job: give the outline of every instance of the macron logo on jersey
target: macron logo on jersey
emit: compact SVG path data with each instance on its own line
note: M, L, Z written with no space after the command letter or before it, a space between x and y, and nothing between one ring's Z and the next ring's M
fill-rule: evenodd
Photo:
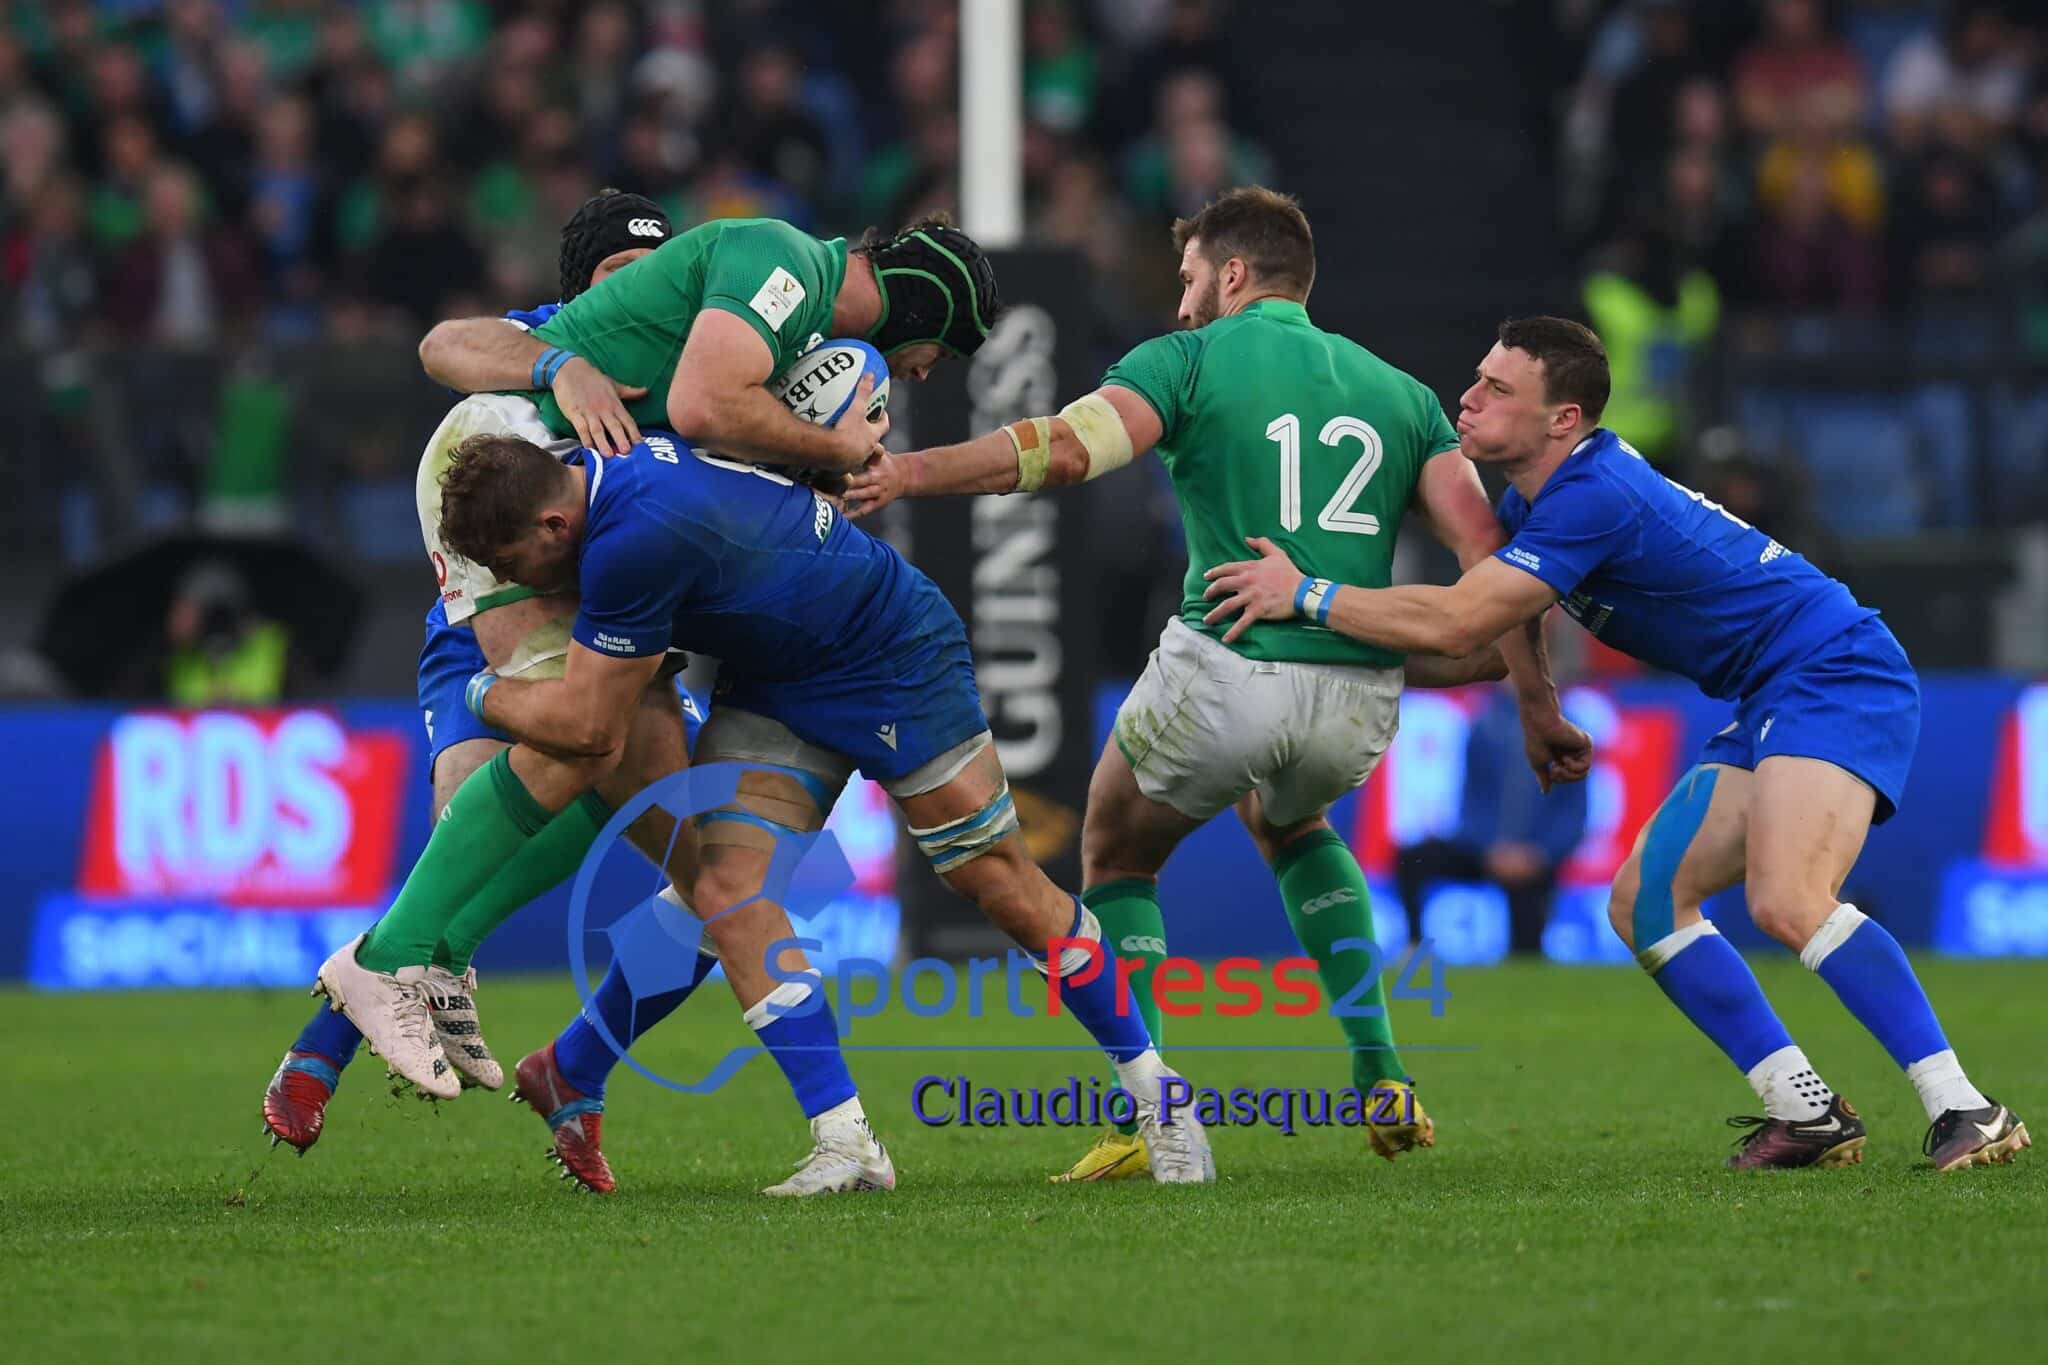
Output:
M1510 562L1533 572L1541 569L1541 558L1520 546L1509 546L1503 553L1503 557Z
M799 281L784 268L777 267L753 297L749 305L769 326L771 330L778 332L783 323L806 298L805 290Z
M630 655L635 651L632 640L595 631L594 636L595 644L601 649L609 652Z

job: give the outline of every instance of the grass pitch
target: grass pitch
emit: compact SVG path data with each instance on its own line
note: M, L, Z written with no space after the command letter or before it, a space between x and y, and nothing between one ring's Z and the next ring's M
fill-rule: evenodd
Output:
M1767 991L1825 1075L1860 1107L1873 1133L1861 1167L1742 1177L1718 1169L1731 1134L1720 1118L1755 1108L1743 1082L1635 971L1538 967L1450 971L1447 1017L1396 1004L1402 1039L1440 1131L1437 1149L1382 1164L1352 1132L1217 1131L1215 1187L1045 1184L1093 1135L1081 1131L928 1129L909 1113L913 1081L934 1071L990 1085L1054 1085L1090 1068L1087 1052L873 1051L851 1057L866 1105L901 1171L895 1194L782 1203L756 1195L808 1147L800 1116L765 1058L713 1097L682 1097L620 1071L611 1091L606 1146L623 1186L612 1198L573 1197L542 1158L544 1127L528 1112L479 1093L438 1108L394 1096L367 1054L346 1076L319 1144L303 1161L258 1139L261 1088L311 1003L286 992L57 997L0 992L12 1137L0 1152L0 1293L11 1360L610 1360L1163 1358L1657 1361L1776 1357L1961 1362L2036 1358L2048 1333L2048 1146L2010 1166L1937 1177L1918 1154L1924 1121L1909 1086L1818 981L1783 956L1758 963ZM1924 961L1922 973L1972 1076L2048 1131L2047 963ZM1343 1085L1340 1053L1192 1051L1193 1046L1329 1044L1328 1019L1172 1019L1169 1055L1199 1085ZM637 1055L666 1075L695 1076L749 1036L717 981L646 1041ZM898 1012L856 1026L856 1045L1078 1044L1071 1020L919 1019ZM506 1063L552 1034L576 1003L564 979L486 980L483 1015Z

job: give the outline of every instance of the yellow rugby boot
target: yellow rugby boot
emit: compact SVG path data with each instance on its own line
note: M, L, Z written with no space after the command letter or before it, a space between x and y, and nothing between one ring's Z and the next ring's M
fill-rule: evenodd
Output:
M1364 1095L1367 1139L1373 1151L1391 1162L1401 1153L1415 1148L1435 1146L1435 1125L1420 1104L1409 1082L1382 1079Z
M1138 1134L1125 1135L1113 1129L1103 1134L1070 1170L1049 1177L1051 1183L1145 1178L1151 1174L1151 1163L1146 1149Z

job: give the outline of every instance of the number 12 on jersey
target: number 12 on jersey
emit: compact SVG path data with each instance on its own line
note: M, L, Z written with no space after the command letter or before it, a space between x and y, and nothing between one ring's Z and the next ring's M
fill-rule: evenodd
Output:
M1317 525L1326 531L1375 536L1381 529L1377 515L1350 510L1383 462L1383 444L1377 431L1368 423L1355 417L1340 416L1330 419L1319 432L1320 444L1335 449L1348 439L1358 439L1363 450L1317 518ZM1282 529L1291 533L1301 527L1301 422L1297 415L1289 412L1274 419L1265 429L1266 438L1280 445L1280 512Z

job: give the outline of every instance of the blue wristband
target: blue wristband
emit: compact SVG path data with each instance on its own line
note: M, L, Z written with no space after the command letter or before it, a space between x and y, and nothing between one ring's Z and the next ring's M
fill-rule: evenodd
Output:
M465 687L464 699L466 707L477 719L484 720L484 699L488 691L499 679L493 671L486 669L473 675Z
M1331 605L1335 595L1336 588L1330 580L1321 578L1304 578L1298 586L1295 595L1295 608L1297 613L1320 624L1327 624Z
M569 360L577 358L576 353L560 347L550 346L537 357L531 370L532 388L537 389L549 389L560 370Z

